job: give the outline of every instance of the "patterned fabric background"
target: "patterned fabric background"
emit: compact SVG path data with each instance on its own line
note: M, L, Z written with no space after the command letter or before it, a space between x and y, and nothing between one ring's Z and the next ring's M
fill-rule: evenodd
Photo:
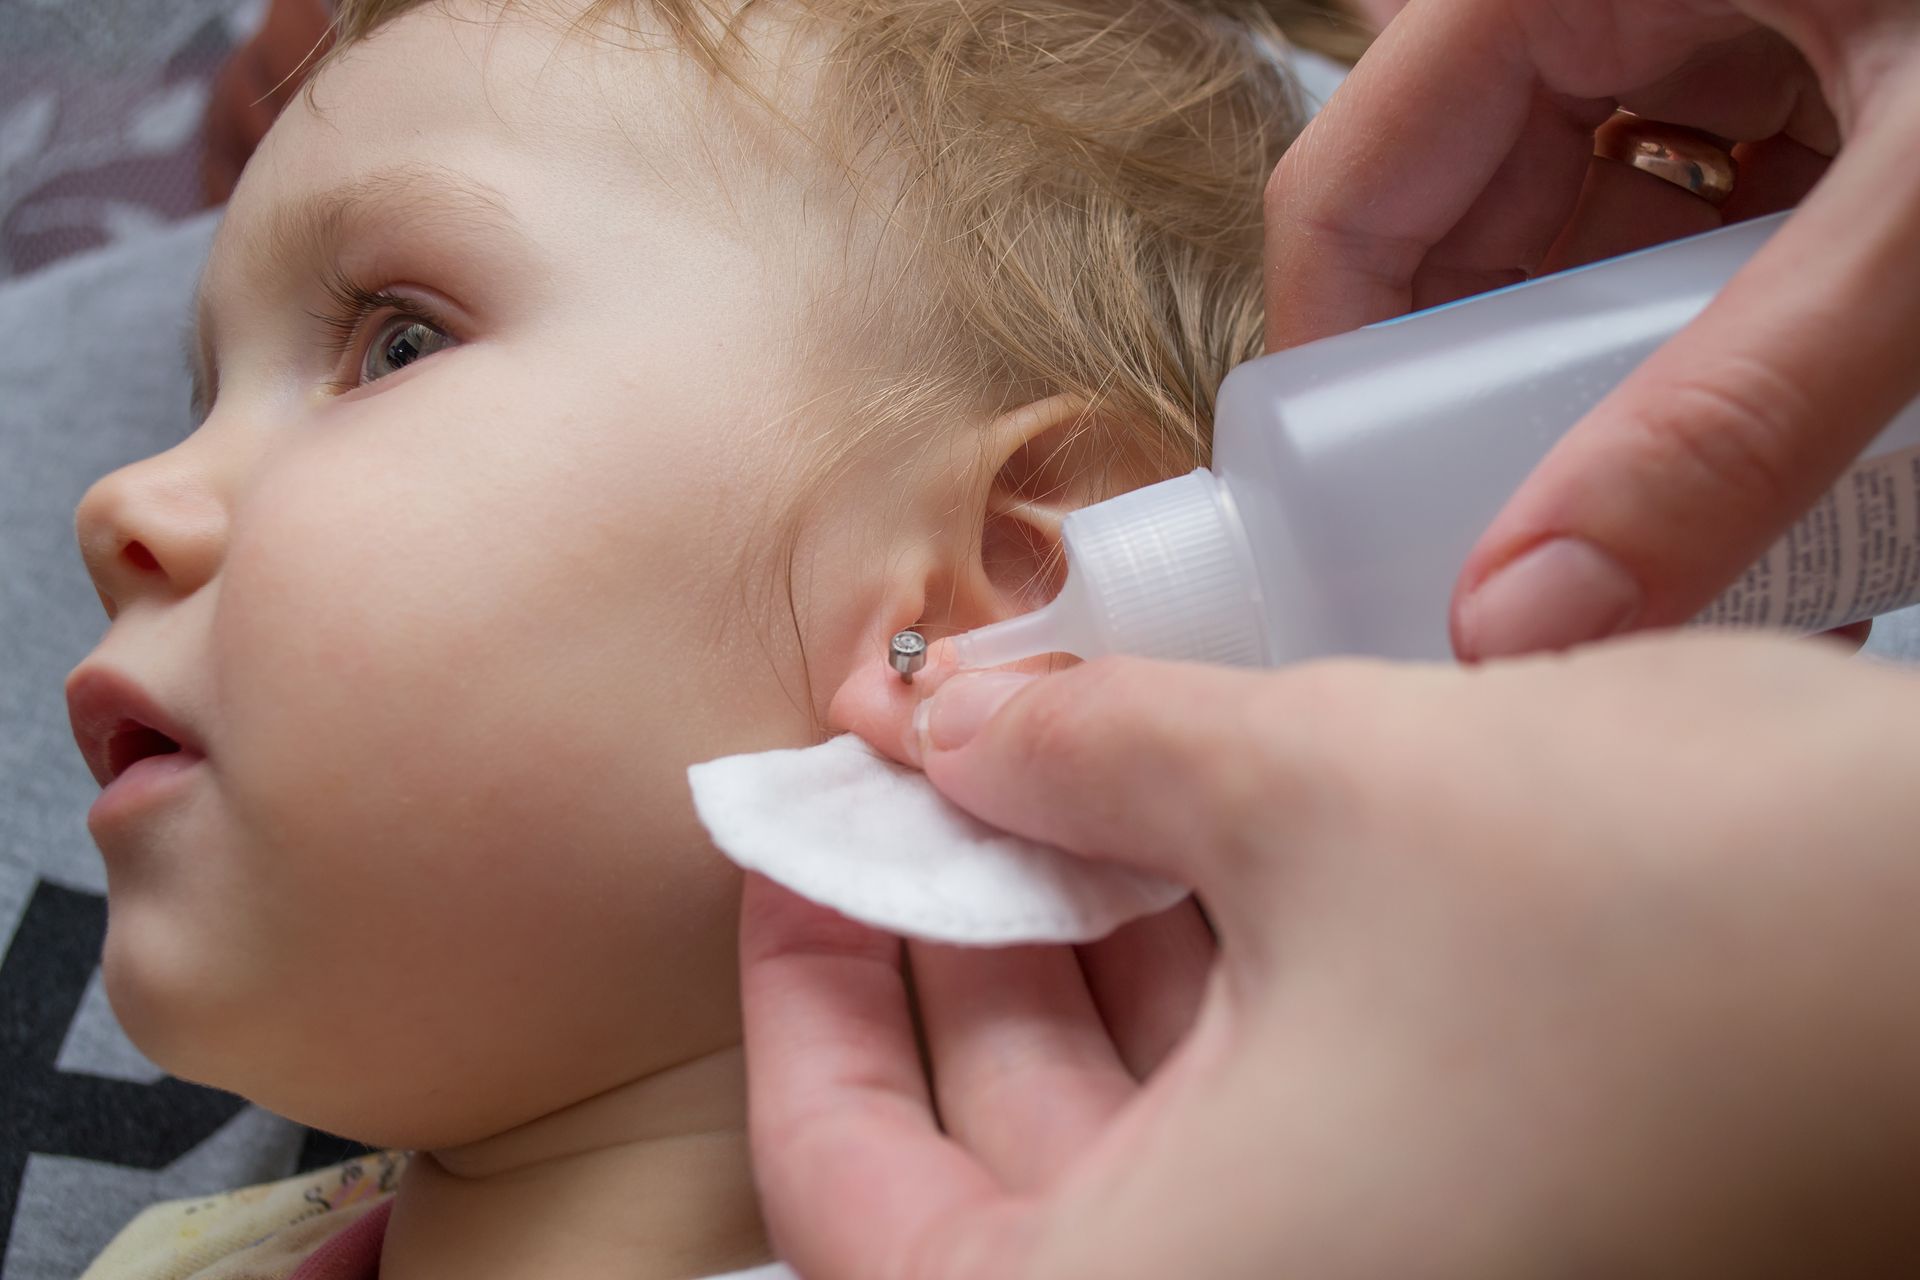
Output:
M0 0L0 276L24 274L70 254L150 232L201 208L199 132L213 74L235 42L258 27L266 0Z
M366 1150L270 1114L234 1096L166 1077L125 1038L104 996L97 967L105 928L104 871L83 822L97 786L80 761L66 722L61 680L98 640L105 622L72 539L72 508L94 477L175 443L189 427L179 348L185 307L213 225L201 209L199 132L213 74L235 42L256 28L263 6L241 0L0 0L0 649L7 661L0 673L0 1272L9 1280L70 1280L146 1204L286 1177Z

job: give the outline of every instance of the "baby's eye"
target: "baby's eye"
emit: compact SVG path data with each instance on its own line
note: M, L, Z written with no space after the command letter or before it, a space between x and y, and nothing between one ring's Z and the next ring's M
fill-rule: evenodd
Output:
M454 345L454 339L432 323L415 316L396 315L383 322L375 332L362 360L360 383L365 384L398 371L420 359Z

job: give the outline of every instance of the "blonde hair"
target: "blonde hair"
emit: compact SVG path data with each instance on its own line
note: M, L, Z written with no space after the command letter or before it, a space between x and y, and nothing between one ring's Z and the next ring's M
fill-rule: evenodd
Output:
M873 439L1069 392L1088 407L1067 439L1136 483L1208 463L1215 391L1231 367L1259 353L1263 336L1261 196L1270 172L1307 117L1298 87L1274 56L1292 43L1351 61L1366 43L1362 29L1330 0L792 0L792 7L820 20L830 48L813 107L814 139L842 165L881 164L903 190L878 202L888 221L911 232L912 283L864 318L864 337L836 337L841 352L913 352L905 367L869 370L835 420L858 425L838 435L801 491L817 493ZM765 103L744 69L753 57L741 27L767 0L645 0L684 51ZM335 54L429 0L338 0ZM603 22L640 0L587 0L577 25Z

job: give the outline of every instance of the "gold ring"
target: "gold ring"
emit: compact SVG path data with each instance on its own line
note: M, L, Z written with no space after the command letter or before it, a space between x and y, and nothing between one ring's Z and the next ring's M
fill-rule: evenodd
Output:
M1732 155L1699 130L1619 113L1596 133L1594 154L1639 169L1682 188L1718 207L1732 194L1736 169Z

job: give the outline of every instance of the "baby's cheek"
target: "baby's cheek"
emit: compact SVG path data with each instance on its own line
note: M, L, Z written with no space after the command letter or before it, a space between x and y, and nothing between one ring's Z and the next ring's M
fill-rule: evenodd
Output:
M221 794L236 837L225 855L233 903L249 926L224 959L248 978L244 1039L226 1038L220 1083L303 1123L383 1144L425 1148L473 1140L738 1040L734 944L738 875L708 844L692 813L684 768L698 759L807 741L803 720L752 644L722 655L673 590L674 565L578 539L516 489L517 501L461 528L455 506L393 505L315 464L305 485L283 484L278 508L258 510L224 566L214 645L228 786ZM604 589L582 590L555 560L606 574ZM378 1069L342 1070L344 1057Z
M525 758L529 749L488 748L454 735L440 754L376 738L366 750L288 776L259 775L244 807L257 824L241 851L252 942L227 958L238 968L270 979L254 985L245 1041L225 1041L234 1058L219 1083L310 1125L402 1145L445 1145L486 1135L738 1039L734 943L738 874L707 846L686 802L640 777L608 776L606 763L543 771ZM343 1044L379 1045L382 1067L376 1078L331 1069Z

